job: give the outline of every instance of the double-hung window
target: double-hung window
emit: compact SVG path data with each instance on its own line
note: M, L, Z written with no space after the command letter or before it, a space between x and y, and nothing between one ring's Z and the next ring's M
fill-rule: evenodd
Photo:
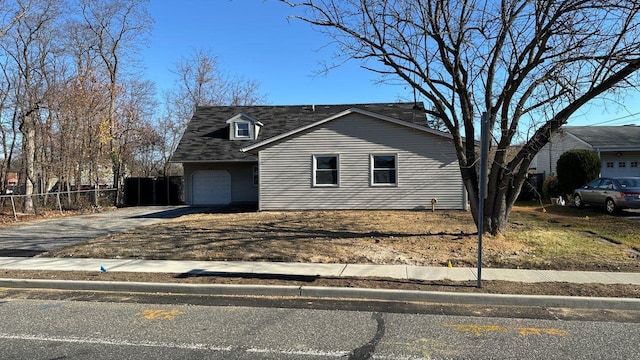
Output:
M313 155L313 186L335 187L339 186L339 155Z
M235 137L238 138L248 138L250 135L249 127L249 123L240 122L236 122L235 125Z
M372 186L397 186L397 181L398 169L397 154L374 154L370 155L371 171L370 177Z

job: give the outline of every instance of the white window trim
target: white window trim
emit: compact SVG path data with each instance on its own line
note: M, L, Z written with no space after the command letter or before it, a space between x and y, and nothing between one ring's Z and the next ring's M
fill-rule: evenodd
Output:
M251 124L248 122L234 122L234 135L236 139L250 139L251 137ZM248 134L246 136L242 135L239 135L239 126L240 124L247 125Z
M397 153L376 153L374 154L370 154L370 172L369 176L370 180L370 187L397 187L399 182L399 157ZM395 183L374 183L374 156L394 156L395 160Z
M314 154L312 157L312 187L340 187L340 154ZM336 157L336 170L337 174L336 175L336 184L317 184L316 181L317 162L316 159L318 157Z

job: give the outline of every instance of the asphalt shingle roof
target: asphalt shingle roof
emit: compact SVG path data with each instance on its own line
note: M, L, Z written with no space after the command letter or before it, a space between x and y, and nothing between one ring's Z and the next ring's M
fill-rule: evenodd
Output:
M567 126L562 128L567 132L577 137L583 141L589 144L594 148L636 148L640 147L640 126L631 125L625 126Z
M238 161L253 161L258 159L255 155L241 152L240 149L253 144L316 122L352 108L356 108L426 127L426 119L422 103L412 103L347 104L341 105L306 105L284 106L218 106L198 107L189 123L181 140L171 159L172 162ZM258 139L229 141L229 126L226 121L241 113L252 117L264 124L259 133Z

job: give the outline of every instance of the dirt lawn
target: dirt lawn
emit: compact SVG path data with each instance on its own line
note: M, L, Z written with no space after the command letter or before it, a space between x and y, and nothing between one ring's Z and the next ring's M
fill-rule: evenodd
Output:
M461 211L305 211L301 212L252 212L192 214L156 225L107 236L43 255L53 257L124 258L190 260L303 262L322 263L401 264L437 266L475 267L477 263L477 233L470 213ZM518 207L512 215L512 226L505 236L486 236L483 242L483 263L485 267L603 271L640 271L640 239L639 222L576 209L556 208L543 213L534 207Z
M52 257L70 257L242 261L269 261L335 263L399 264L436 266L476 267L477 235L470 213L461 211L332 211L270 212L241 211L240 212L192 214L149 227L107 236L42 255ZM609 216L596 209L582 210L566 207L518 206L512 214L510 230L503 236L484 238L483 267L640 272L640 236L638 214L624 213L619 216ZM302 279L252 276L248 274L237 276L201 276L195 277L166 274L35 272L0 271L0 277L48 278L94 280L146 281L202 283L311 285L499 293L631 297L640 298L640 286L554 283L527 284L515 282L485 281L482 289L475 289L475 282L430 282L383 279L338 279L322 278Z

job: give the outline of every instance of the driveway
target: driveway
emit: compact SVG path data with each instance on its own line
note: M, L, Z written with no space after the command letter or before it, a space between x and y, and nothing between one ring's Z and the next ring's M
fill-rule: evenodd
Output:
M0 256L32 256L43 252L57 249L113 233L123 232L131 229L155 224L187 214L206 211L211 209L182 206L148 206L123 208L112 211L93 214L65 217L19 224L13 227L5 228L0 230Z

